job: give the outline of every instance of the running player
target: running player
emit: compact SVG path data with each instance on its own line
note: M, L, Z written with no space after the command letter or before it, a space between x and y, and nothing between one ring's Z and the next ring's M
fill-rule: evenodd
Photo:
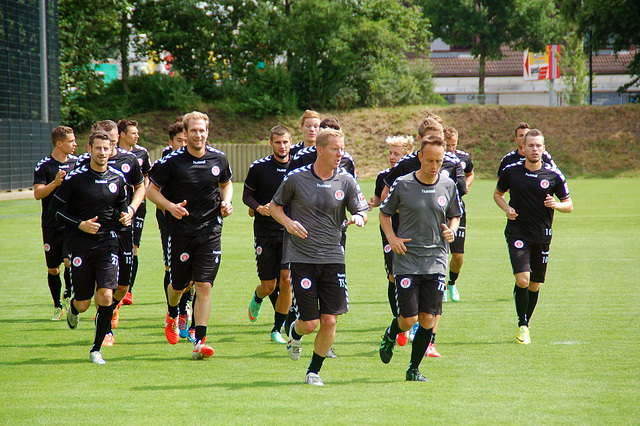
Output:
M119 148L131 152L136 155L139 166L144 177L144 186L147 187L149 182L148 176L151 166L148 150L138 144L139 137L138 122L134 120L123 119L118 122L119 142ZM140 245L142 232L146 213L146 200L145 198L137 210L133 224L133 252L131 276L131 281L129 290L122 300L123 305L132 305L132 291L137 274L138 266L138 250Z
M248 311L249 320L253 322L258 319L263 298L272 294L278 285L280 290L275 304L274 325L271 331L271 340L283 344L287 344L281 334L281 329L289 311L292 300L290 273L287 265L282 262L284 227L271 217L269 204L282 181L286 172L290 157L291 136L289 130L284 126L274 126L270 132L270 143L273 150L273 154L255 161L250 167L244 184L243 197L243 202L256 213L254 221L255 248L257 267L260 283L257 287L251 300Z
M314 146L316 142L316 137L319 130L321 119L320 114L312 110L306 110L301 119L301 124L300 128L303 139L302 141L291 146L290 155L292 157L300 150L307 147Z
M498 179L502 172L507 165L512 164L525 159L524 150L524 138L531 128L529 124L525 122L521 122L515 130L515 136L514 140L516 145L516 149L510 152L503 157L500 163L497 173ZM542 155L542 161L555 166L555 165L550 154L545 151Z
M524 150L525 160L507 166L502 172L494 192L494 199L498 206L506 212L507 220L505 231L512 267L516 282L514 289L514 295L519 329L516 339L519 344L530 344L529 322L538 301L540 284L544 282L549 258L549 249L552 237L552 226L554 210L564 213L570 213L573 209L573 205L565 178L556 166L542 161L542 156L545 151L544 136L538 129L531 129L524 138ZM508 204L504 196L506 192L511 192ZM555 200L554 195L561 201Z
M64 312L69 310L68 304L72 295L72 286L70 272L71 265L69 261L64 228L49 212L49 206L57 190L64 178L74 167L77 157L72 155L77 145L73 129L66 126L57 126L52 133L53 152L39 162L35 168L33 185L35 200L42 200L42 211L41 222L45 255L48 272L47 281L54 304L54 310L51 321L61 321ZM63 299L61 301L61 291L60 266L64 262L65 268L64 276L65 288ZM62 301L65 305L64 311Z
M70 172L56 193L50 207L52 213L58 221L64 224L69 232L68 242L72 260L72 270L74 293L67 316L67 323L71 329L75 329L79 321L79 313L84 312L89 308L95 291L95 298L98 305L98 311L95 318L95 329L94 342L90 352L91 362L98 364L106 364L100 351L103 341L109 329L113 312L113 294L118 285L118 240L115 230L119 224L129 225L135 210L127 204L125 181L121 173L108 165L109 155L113 148L108 133L101 131L91 133L89 141L90 162Z
M391 360L397 334L409 329L419 320L419 326L413 341L411 359L406 375L406 381L429 381L419 372L419 366L429 343L436 316L442 313L442 296L445 290L445 279L448 257L448 244L454 240L462 210L455 183L439 174L445 151L445 143L441 138L430 136L423 139L419 153L420 169L395 180L388 196L380 207L380 223L394 253L394 268L398 314L384 333L380 347L380 358L386 364ZM393 231L391 217L397 210L399 215L398 234Z
M293 303L297 314L297 320L291 325L287 347L290 358L295 361L299 359L301 354L302 336L313 333L319 326L314 345L314 351L304 382L322 387L323 382L318 374L335 337L337 316L348 311L348 298L343 249L340 245L342 224L345 219L345 209L352 213L347 225L354 223L361 227L366 225L368 205L354 177L338 167L344 151L344 137L341 131L323 128L318 134L316 142L318 154L315 162L287 174L269 206L270 214L288 230L284 240L284 261L290 263L292 284L294 295ZM286 215L283 209L284 205L290 209Z
M187 138L187 145L170 154L161 160L161 165L151 178L148 194L149 199L166 212L169 237L169 264L172 281L168 288L168 309L165 325L165 335L170 344L176 344L179 340L178 317L178 305L183 293L188 291L194 281L197 295L194 312L196 339L192 353L192 359L203 359L213 355L214 349L205 343L211 307L211 290L218 271L221 255L221 234L223 219L233 213L232 201L233 191L231 169L224 153L207 145L209 118L206 114L195 111L183 116L183 123Z

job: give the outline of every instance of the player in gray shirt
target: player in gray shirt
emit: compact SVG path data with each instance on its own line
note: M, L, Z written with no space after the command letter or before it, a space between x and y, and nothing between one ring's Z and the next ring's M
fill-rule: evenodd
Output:
M395 181L380 209L380 223L394 253L394 268L398 314L384 334L380 348L380 356L384 364L391 360L397 334L409 329L419 320L420 325L413 341L411 359L406 375L406 381L429 381L420 372L418 368L430 340L435 317L442 313L442 297L444 290L448 259L448 244L454 240L463 209L453 180L442 178L439 173L444 158L445 144L441 137L429 136L423 138L419 156L421 167L418 171L402 176ZM399 224L397 236L393 231L391 217L397 210L399 214Z
M286 228L283 262L290 263L292 288L294 293L293 302L297 320L291 325L287 347L291 360L300 359L302 336L313 333L320 326L314 343L314 353L304 382L320 386L324 384L318 374L324 360L334 341L337 316L348 311L348 296L344 260L344 248L340 245L342 225L347 210L352 214L347 226L353 223L360 227L366 225L368 204L353 176L338 167L344 150L344 137L341 131L323 128L316 137L317 158L314 163L292 171L284 179L269 206L272 217ZM288 206L288 212L284 213L284 206Z

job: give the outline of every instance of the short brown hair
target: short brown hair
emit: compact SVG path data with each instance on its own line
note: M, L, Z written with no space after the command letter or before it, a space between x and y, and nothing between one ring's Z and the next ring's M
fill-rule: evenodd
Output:
M206 127L208 128L209 124L209 118L207 114L198 111L194 111L184 115L182 121L184 128L185 131L188 131L188 124L190 120L204 120L205 122Z
M300 125L303 126L305 121L308 119L312 118L316 118L320 120L321 120L321 117L319 113L315 111L311 110L306 110L302 116L300 121Z
M442 138L435 136L427 136L423 138L422 138L420 151L422 152L423 148L427 145L433 145L445 148L446 145L444 140Z
M329 128L337 130L342 130L342 127L340 121L335 117L328 117L323 120L322 120L320 124L320 128Z
M139 123L135 120L125 119L121 119L117 124L119 134L120 133L127 133L130 126L137 127Z
M105 120L101 121L98 121L93 124L91 130L92 133L98 130L102 130L103 131L108 132L114 129L117 129L117 125L114 121L110 120Z
M450 126L445 126L444 129L444 137L445 141L452 140L454 137L457 141L458 136L458 133L456 129Z
M423 137L425 132L429 130L433 130L442 132L443 130L443 126L436 119L432 118L425 118L419 126L418 131L418 133L421 138Z
M181 121L177 121L171 125L168 130L168 135L169 133L170 140L173 140L178 133L182 133L184 129L183 123Z
M517 134L518 130L523 129L531 129L530 125L529 124L525 122L521 122L516 128L515 131L515 135L517 138Z
M525 135L524 140L525 145L526 143L527 138L532 137L542 137L544 143L544 136L542 132L540 130L536 129L532 129Z
M274 135L282 136L286 134L290 136L291 134L289 130L286 126L282 125L275 125L270 131L270 141L273 141Z
M336 137L344 139L344 135L342 131L330 128L322 128L318 133L316 139L316 146L325 148L328 144L329 139Z
M53 130L51 135L52 141L53 146L55 147L57 142L61 140L61 142L66 140L69 134L74 134L74 132L72 128L67 126L58 126Z
M96 139L109 141L110 143L110 139L109 136L106 131L102 130L96 130L91 133L89 137L89 144L92 148L94 145L94 140Z

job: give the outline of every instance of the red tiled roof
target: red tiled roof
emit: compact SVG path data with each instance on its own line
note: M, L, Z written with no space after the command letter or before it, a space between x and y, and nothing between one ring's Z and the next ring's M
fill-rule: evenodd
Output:
M434 68L434 77L463 77L478 76L479 61L468 54L464 54L456 57L431 57L430 60ZM501 49L503 57L500 61L489 60L486 64L486 76L521 76L523 73L523 52L516 51L504 46ZM635 49L628 52L621 52L617 55L609 54L593 55L593 71L597 74L603 75L614 74L626 74L628 66L636 52Z

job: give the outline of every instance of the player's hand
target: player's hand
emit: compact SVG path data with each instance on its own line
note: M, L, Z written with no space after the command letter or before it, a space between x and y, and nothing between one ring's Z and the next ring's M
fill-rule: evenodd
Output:
M547 194L545 199L544 201L544 205L548 208L555 209L556 207L556 201L554 197L549 194Z
M121 217L119 220L123 225L128 226L130 225L133 219L133 217L135 213L132 207L129 206L126 213L125 212L121 212Z
M404 238L392 237L388 239L389 243L390 246L393 252L404 256L405 255L407 250L405 245L404 243L411 241L411 238L406 239Z
M375 206L375 204L374 197L371 197L368 202L369 210L372 210Z
M94 217L94 218L87 220L81 222L78 228L84 232L91 234L96 234L100 228L101 224L97 222L98 218L98 216Z
M231 202L221 201L221 214L223 218L230 216L233 212L233 207Z
M56 186L60 186L66 175L67 174L65 170L59 170L56 175L55 180L55 182Z
M263 216L271 216L269 209L269 205L268 204L266 205L262 205L257 208L256 211Z
M443 230L442 234L445 240L449 243L453 242L455 238L455 232L445 224L441 224L443 229Z
M248 215L251 217L255 217L255 212L252 208L248 208Z
M306 239L308 234L307 230L298 222L294 221L286 228L289 233L297 237L304 239Z
M186 199L184 201L178 204L176 204L172 203L167 210L177 219L182 219L182 217L186 216L190 215L189 214L188 210L184 207L187 203Z
M515 210L511 207L508 207L507 212L506 210L506 215L509 220L515 220L518 215Z
M365 222L363 216L359 214L353 214L350 219L346 224L346 226L353 224L357 225L359 227L363 227L365 226Z

